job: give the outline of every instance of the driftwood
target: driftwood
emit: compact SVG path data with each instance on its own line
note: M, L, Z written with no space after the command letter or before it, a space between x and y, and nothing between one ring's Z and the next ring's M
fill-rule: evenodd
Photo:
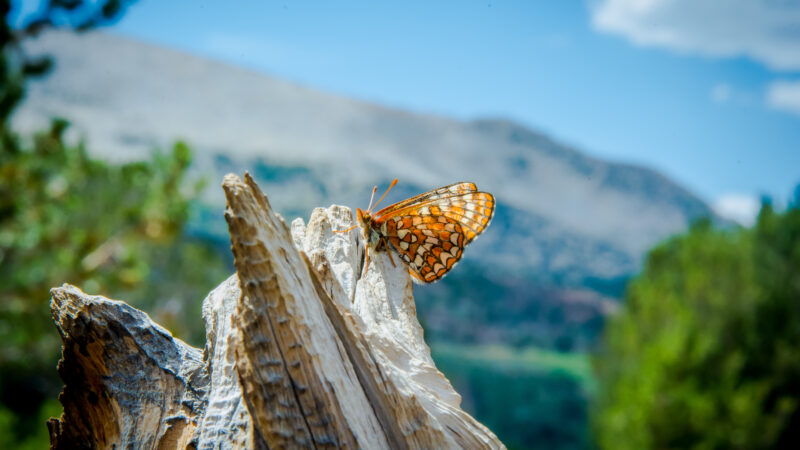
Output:
M228 205L226 213L237 272L208 295L203 304L208 340L203 351L179 341L145 314L124 303L88 295L69 284L52 290L51 313L63 340L63 357L57 368L66 385L60 397L65 413L48 423L53 448L248 448L305 447L394 448L503 448L495 435L460 408L461 398L435 366L416 315L409 273L401 264L395 267L383 253L374 257L365 276L360 278L364 250L355 232L333 234L332 230L352 226L351 210L337 206L315 209L307 226L298 218L289 229L248 174L243 181L229 174L223 183Z

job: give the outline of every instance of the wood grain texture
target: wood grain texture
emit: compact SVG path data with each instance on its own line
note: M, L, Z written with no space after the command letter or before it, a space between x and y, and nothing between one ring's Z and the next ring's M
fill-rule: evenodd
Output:
M51 309L54 321L63 341L63 355L57 370L66 385L59 398L64 408L62 417L48 421L52 446L56 448L109 448L124 442L134 442L150 448L183 448L190 440L204 411L209 379L200 351L172 337L169 332L151 321L148 316L124 303L85 294L73 286L66 285L52 290Z
M48 423L54 448L377 448L504 448L496 436L460 408L461 398L435 366L417 318L408 271L402 266L394 267L384 253L376 256L362 279L363 249L356 233L332 233L353 224L350 209L336 206L315 209L307 225L299 218L289 227L271 208L266 197L247 174L243 179L230 175L222 182L228 205L226 215L237 272L208 295L202 306L208 339L204 351L190 347L125 303L88 295L67 285L52 291L51 310L65 346L59 372L66 385L61 396L64 414Z

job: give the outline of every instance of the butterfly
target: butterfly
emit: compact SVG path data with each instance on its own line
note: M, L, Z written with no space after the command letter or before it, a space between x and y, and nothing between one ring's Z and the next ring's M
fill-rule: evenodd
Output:
M408 266L410 273L415 281L423 283L435 282L448 273L461 258L465 247L487 228L494 214L495 202L491 194L479 191L474 183L462 182L439 188L393 204L373 213L374 209L397 183L397 178L373 206L377 185L373 188L370 205L365 211L357 208L357 224L341 232L346 232L360 225L364 232L367 248L364 275L369 267L369 251L387 251L390 261L394 264L390 249L394 249Z

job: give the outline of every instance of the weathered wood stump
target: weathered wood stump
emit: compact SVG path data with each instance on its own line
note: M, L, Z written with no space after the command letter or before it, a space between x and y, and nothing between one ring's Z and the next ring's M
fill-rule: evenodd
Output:
M375 255L365 276L360 278L364 251L356 233L331 233L352 226L351 210L337 206L315 209L307 226L298 218L289 229L251 178L228 175L223 183L228 205L226 213L237 272L208 295L202 306L208 339L202 352L174 338L145 314L124 303L89 295L68 284L52 290L51 313L63 340L63 356L57 368L66 385L60 397L65 413L48 423L53 448L276 448L280 447L419 448L503 448L495 435L460 408L460 397L435 366L416 316L410 277L404 265L392 266L385 254Z

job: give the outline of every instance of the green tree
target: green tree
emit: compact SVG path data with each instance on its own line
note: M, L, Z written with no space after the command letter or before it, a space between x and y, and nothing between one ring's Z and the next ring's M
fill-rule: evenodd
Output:
M800 202L800 194L784 213L776 213L768 202L764 204L754 229L716 229L707 221L695 224L686 235L675 237L651 251L641 274L630 284L623 311L608 324L602 346L595 357L598 390L592 413L593 430L600 448L779 448L796 441L800 420Z
M0 23L0 343L0 448L41 448L47 446L45 419L61 411L55 397L61 387L55 369L60 352L60 341L51 322L48 305L50 288L69 281L86 291L123 299L148 311L179 336L196 344L204 342L200 303L208 290L228 276L227 254L205 239L190 236L186 231L194 199L201 185L185 179L192 152L181 142L166 154L156 152L149 160L116 165L89 158L83 144L65 142L64 133L69 124L64 120L54 120L50 129L30 137L19 136L10 126L9 118L24 95L25 82L32 76L45 74L50 65L48 56L29 57L23 50L23 40L49 27L67 27L81 31L114 20L129 2L115 1L50 0L41 3L39 10L18 29L9 25L10 1L0 1L0 7L6 19Z

